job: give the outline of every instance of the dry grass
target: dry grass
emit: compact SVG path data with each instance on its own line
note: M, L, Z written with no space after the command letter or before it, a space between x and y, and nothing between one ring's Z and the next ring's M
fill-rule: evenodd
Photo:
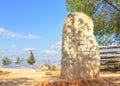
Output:
M37 84L40 84L40 82L48 82L61 81L60 77L59 79L60 73L60 71L38 71L31 69L26 69L20 68L20 69L4 68L0 67L0 71L4 71L2 72L6 71L11 73L1 74L0 77L0 86L38 86L36 85L40 86ZM106 73L101 73L101 78L111 78L111 80L116 77L119 77L119 79L114 83L120 83L120 77L120 73L108 73L104 72Z

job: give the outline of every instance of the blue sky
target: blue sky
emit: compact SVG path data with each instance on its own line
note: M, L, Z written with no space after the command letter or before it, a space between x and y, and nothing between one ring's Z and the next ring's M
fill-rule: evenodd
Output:
M4 56L16 57L17 55L21 55L26 56L22 54L26 52L25 51L32 49L35 53L38 59L39 58L43 58L45 56L38 55L43 53L47 56L46 57L52 54L53 57L59 53L60 55L60 50L62 34L62 30L65 19L68 13L66 10L66 5L65 1L67 0L0 0L0 42L0 58L2 58ZM57 52L56 54L54 53Z

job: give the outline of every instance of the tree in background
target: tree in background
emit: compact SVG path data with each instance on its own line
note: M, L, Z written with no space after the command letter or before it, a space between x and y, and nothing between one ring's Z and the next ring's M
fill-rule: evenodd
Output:
M12 63L12 60L11 59L7 57L3 57L2 62L2 64L7 66Z
M48 62L43 65L46 67L48 67L48 70L52 69L51 68L50 59L48 59Z
M66 7L68 11L73 12L77 12L81 11L89 15L93 19L94 25L94 33L96 36L97 40L100 46L101 45L110 45L114 43L116 44L120 44L120 0L66 0Z
M20 58L21 57L17 56L15 64L20 64L21 62Z
M55 65L51 65L50 60L49 58L48 61L48 62L43 65L49 69L47 70L54 71L56 70L56 66Z
M27 59L27 63L30 65L32 65L32 69L35 62L35 58L32 51L30 51L30 57Z

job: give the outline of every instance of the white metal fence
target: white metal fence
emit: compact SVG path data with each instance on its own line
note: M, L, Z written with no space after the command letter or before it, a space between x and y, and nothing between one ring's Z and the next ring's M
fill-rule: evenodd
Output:
M120 46L103 46L98 48L100 48L101 65L101 70L107 70L112 71L116 71L120 70Z

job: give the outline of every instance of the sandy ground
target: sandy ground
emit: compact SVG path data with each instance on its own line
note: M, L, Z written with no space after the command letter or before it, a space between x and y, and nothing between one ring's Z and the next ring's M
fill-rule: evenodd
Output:
M36 70L30 69L15 69L5 68L1 70L5 72L6 71L11 72L6 75L3 74L4 79L5 78L7 79L14 78L27 78L25 77L30 78L40 78L46 75L45 74L44 72L36 72ZM4 76L5 76L6 77L4 77Z
M19 69L5 68L0 67L0 71L7 72L4 74L0 74L0 86L38 86L37 83L43 81L41 82L46 81L55 81L60 80L59 77L60 71L42 71L31 69L22 69L24 68ZM115 85L118 86L120 86L120 78L120 72L116 73L105 72L100 74L100 78L112 78L112 79L117 77L116 81L114 81L114 83L119 84L119 85Z
M59 76L60 72L61 71L43 71L31 69L22 69L24 68L19 69L5 68L1 68L0 71L7 72L9 72L5 74L1 74L0 76L0 80L13 79L22 78L35 79L42 79L40 80L44 79L43 80L48 78L51 77L55 77Z

